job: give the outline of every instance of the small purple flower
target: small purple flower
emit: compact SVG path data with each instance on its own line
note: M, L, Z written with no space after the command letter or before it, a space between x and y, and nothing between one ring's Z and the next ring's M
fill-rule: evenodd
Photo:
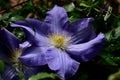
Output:
M6 65L5 64L5 69L3 74L2 77L3 80L18 80L20 79L18 75L18 73L22 73L24 76L26 80L28 80L28 78L32 75L37 73L38 71L39 73L39 68L35 67L37 68L30 67L25 64L19 59L22 55L26 55L31 53L32 52L31 49L28 48L32 48L33 51L34 47L29 47L31 46L30 43L27 42L27 41L22 44L20 44L20 42L17 37L7 30L8 29L2 28L0 31L0 60L4 61ZM35 53L35 50L34 51Z
M14 23L11 23L11 26L14 27L18 27L23 28L26 34L27 39L34 45L40 47L41 51L45 56L46 61L50 69L54 71L61 76L61 79L63 80L67 79L75 74L79 67L80 63L81 62L88 61L99 53L103 46L104 40L104 36L101 32L97 37L96 35L94 31L93 32L92 23L93 19L91 18L84 18L71 23L68 20L68 18L66 12L63 8L56 5L53 9L47 12L47 15L44 21L44 22L39 21L39 20L27 18L26 21L18 21ZM23 56L19 59L21 60L27 64L30 65L32 64L32 66L37 66L42 65L38 63L39 61L39 55L37 54L32 54L34 55L38 55L34 57L35 59L31 56L25 55L27 56ZM44 63L44 60L43 61Z

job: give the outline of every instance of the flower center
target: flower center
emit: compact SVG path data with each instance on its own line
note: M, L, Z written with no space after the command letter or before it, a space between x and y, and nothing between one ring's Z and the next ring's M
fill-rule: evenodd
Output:
M24 67L25 68L27 67L18 59L21 55L22 53L21 49L15 49L13 52L13 54L11 58L11 62L13 63L13 67L15 67L15 69L19 72L23 71Z
M63 48L65 46L66 42L66 37L62 35L58 34L60 35L54 34L53 35L49 37L53 43L54 46L58 48Z

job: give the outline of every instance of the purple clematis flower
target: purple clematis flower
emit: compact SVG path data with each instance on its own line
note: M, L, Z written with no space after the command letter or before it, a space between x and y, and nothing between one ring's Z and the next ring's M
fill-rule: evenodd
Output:
M18 75L18 73L20 73L24 74L25 79L28 80L28 79L30 76L35 74L40 71L38 67L32 68L34 67L30 67L22 62L19 58L23 55L27 55L29 52L29 54L34 51L30 51L33 50L35 51L33 52L37 51L33 48L35 47L29 47L31 46L30 43L27 42L27 41L21 44L20 43L20 42L17 37L7 30L8 29L2 28L0 31L0 60L4 61L6 63L4 72L2 76L2 79L5 80L20 80L20 79ZM32 49L29 49L30 48Z
M93 31L92 24L93 19L91 18L84 18L71 23L68 20L68 18L66 12L63 8L56 5L53 9L47 12L47 15L44 21L44 22L39 21L39 20L27 18L26 21L18 21L14 23L11 23L11 26L14 27L18 27L23 28L26 34L27 39L33 44L31 45L34 45L39 46L42 52L45 56L46 61L50 69L55 71L56 73L60 75L62 80L63 80L67 79L75 74L79 67L81 61L82 62L87 61L89 60L98 54L98 52L102 49L104 41L104 35L101 33L96 36L95 32ZM39 61L39 55L37 54L33 54L35 59L33 59L33 56L27 56L29 55L23 56L19 59L21 60L27 64L30 65L32 64L32 66L37 66L42 65L38 63ZM44 63L44 60L43 61Z

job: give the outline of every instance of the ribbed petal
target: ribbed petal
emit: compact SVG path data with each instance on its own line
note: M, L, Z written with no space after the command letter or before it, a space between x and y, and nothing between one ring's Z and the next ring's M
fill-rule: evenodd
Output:
M58 72L56 73L60 75L62 80L65 80L66 77L66 79L74 75L78 68L80 63L79 63L71 58L68 54L60 50L53 48L52 49L48 49L48 51L46 53L46 58L48 65L50 69L56 71L54 72Z
M101 52L99 51L103 48L104 40L104 36L101 32L97 37L92 40L91 40L88 42L76 45L71 45L66 48L66 50L71 56L72 57L77 60L80 61L88 61L89 60L98 54L98 52Z
M48 38L44 36L41 34L39 34L33 30L34 26L32 29L30 25L29 27L28 24L23 21L19 21L15 23L11 23L11 26L14 27L18 27L23 28L26 34L26 36L29 42L30 41L32 44L40 46L43 46L49 43L46 42L48 42Z
M12 67L8 66L4 68L6 69L5 70L2 76L2 79L5 80L20 80L20 78L18 76L16 70Z
M65 24L68 20L68 17L64 8L60 7L56 5L55 5L53 9L47 12L47 15L45 19L45 22L49 24L52 32L54 33L58 33L57 34L61 32L62 30L62 26L63 28Z
M26 20L28 23L28 24L32 26L35 31L36 32L42 35L46 36L50 34L51 33L50 28L47 24L48 23L42 22L39 20L30 18L26 18Z
M68 25L68 31L70 28L71 31L75 33L76 32L78 32L85 28L93 26L92 25L93 18L83 18L79 20L77 20L75 21L70 24L72 26L69 27Z
M10 50L12 51L17 48L19 48L19 44L20 42L17 37L7 30L8 29L2 28L2 30L0 32L0 43Z
M76 44L89 41L90 40L96 37L96 35L94 31L93 30L92 24L93 18L84 18L79 20L78 20L74 22L69 25L67 25L66 30L72 34L71 42Z
M27 48L23 53L22 56L19 57L20 60L24 63L30 66L36 66L45 65L46 63L45 56L44 58L44 53L41 48L42 47L31 47Z

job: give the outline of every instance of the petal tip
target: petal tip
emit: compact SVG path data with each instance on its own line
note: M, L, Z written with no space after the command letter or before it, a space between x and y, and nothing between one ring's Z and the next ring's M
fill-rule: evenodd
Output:
M99 36L101 38L105 38L105 37L103 33L99 33L98 37Z

